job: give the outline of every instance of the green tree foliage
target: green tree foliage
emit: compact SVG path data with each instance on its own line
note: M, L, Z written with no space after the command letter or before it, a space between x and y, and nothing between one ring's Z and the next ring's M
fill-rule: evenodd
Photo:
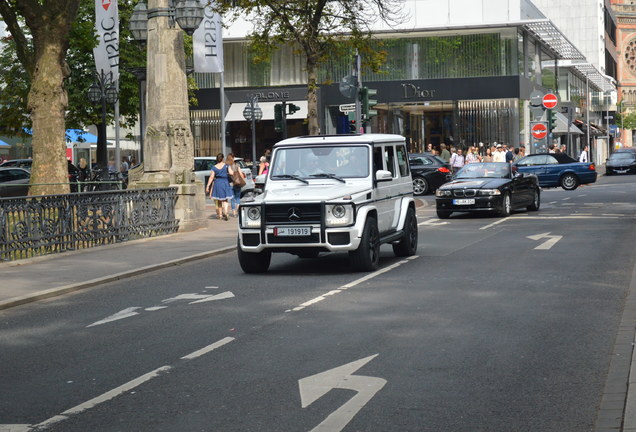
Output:
M622 129L632 130L636 129L636 113L631 110L626 110L622 102L617 104L617 108L615 124Z
M225 10L233 11L234 17L249 16L254 28L249 34L256 61L268 61L273 51L284 45L293 45L305 60L308 82L309 133L313 135L320 133L317 105L318 69L332 56L346 54L351 56L357 48L367 65L375 69L379 68L386 53L372 48L370 27L376 22L381 21L391 24L399 23L404 18L402 11L403 0L227 0L221 4Z

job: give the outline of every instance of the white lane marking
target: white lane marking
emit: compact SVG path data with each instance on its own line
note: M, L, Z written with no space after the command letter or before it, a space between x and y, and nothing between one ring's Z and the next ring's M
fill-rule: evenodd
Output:
M300 311L307 307L322 301L327 297L335 295L345 291L345 290L393 269L401 265L406 263L410 260L418 258L418 256L413 256L376 271L342 286L305 302L294 308L285 310L286 313Z
M508 218L503 218L499 220L490 224L480 228L480 230L484 230L492 227L502 223L506 221L507 219Z
M167 308L167 306L153 306L155 307L150 307L143 309L146 311L155 311Z
M570 198L572 197L568 197L561 199L564 201L572 199Z
M557 235L550 235L550 231L545 233L543 233L531 236L527 236L529 239L537 241L543 239L549 239L533 249L537 250L548 250L552 248L555 244L563 238L563 236Z
M35 429L50 426L55 423L68 419L71 415L75 415L83 412L111 399L112 399L156 377L161 373L173 368L169 366L163 366L130 381L103 394L99 396L65 411L62 413L34 426Z
M134 312L138 309L141 309L141 307L129 307L110 316L99 321L92 323L86 327L91 327L95 326L100 325L114 321L123 319L134 316L139 314L139 312Z
M379 355L377 354L310 376L298 380L302 408L305 408L335 388L357 391L352 398L331 414L310 432L337 432L342 430L353 418L387 382L384 378L353 375L353 373Z
M224 345L235 340L236 339L231 337L227 337L214 343L187 355L180 358L186 360L190 360L199 357Z
M98 396L63 412L62 413L31 427L33 429L45 428L61 421L67 420L70 416L79 414L92 408L104 402L106 402L127 392L173 369L173 366L163 366L158 368ZM224 345L236 339L231 337L227 337L192 353L182 357L183 360L188 360L199 357ZM16 430L10 432L21 432Z

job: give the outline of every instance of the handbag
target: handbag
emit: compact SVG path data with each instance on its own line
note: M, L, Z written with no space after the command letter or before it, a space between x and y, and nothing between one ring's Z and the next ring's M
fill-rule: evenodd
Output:
M235 165L235 167L232 180L234 186L238 187L242 187L246 184L245 180L241 174L240 169L239 167Z

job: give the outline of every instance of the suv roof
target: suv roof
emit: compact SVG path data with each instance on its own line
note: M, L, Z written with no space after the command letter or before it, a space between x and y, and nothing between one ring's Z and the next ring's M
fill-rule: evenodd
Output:
M286 139L275 144L274 147L294 145L303 146L303 145L320 144L367 144L393 142L404 142L405 138L401 135L393 134L343 134L339 135L325 135L303 136Z

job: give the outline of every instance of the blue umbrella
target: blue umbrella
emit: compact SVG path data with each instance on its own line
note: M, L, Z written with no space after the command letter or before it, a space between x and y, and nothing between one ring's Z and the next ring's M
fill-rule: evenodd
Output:
M0 141L0 147L11 147L10 144L7 143L1 140Z
M92 143L97 143L97 136L82 130L76 129L67 129L66 132L66 137L67 141L71 142Z

